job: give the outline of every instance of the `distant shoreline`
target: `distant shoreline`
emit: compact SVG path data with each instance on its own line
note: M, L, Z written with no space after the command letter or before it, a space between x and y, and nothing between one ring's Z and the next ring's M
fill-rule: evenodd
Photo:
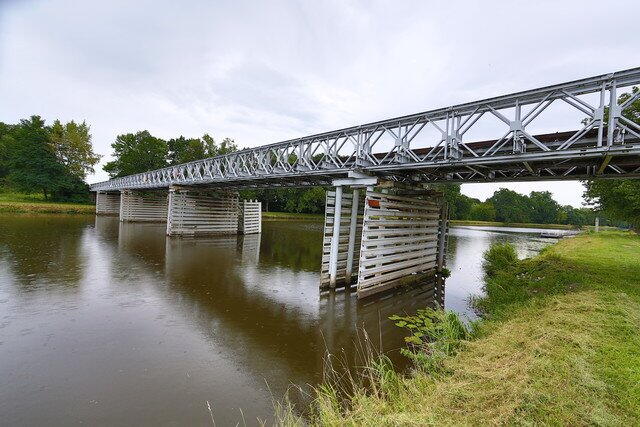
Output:
M37 201L4 201L0 200L0 214L70 214L74 215L83 214L95 214L95 205L89 204ZM579 228L569 224L546 224L524 223L512 223L481 221L467 220L451 220L451 226L482 226L505 227L534 228L561 229L565 230L574 229ZM262 218L266 221L289 220L324 221L324 214L286 213L288 212L262 212Z

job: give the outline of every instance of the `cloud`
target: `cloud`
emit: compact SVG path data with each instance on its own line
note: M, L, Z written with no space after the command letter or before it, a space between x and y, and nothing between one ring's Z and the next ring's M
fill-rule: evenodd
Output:
M601 2L431 2L343 1L303 2L276 0L270 2L234 1L96 1L0 1L0 121L13 122L36 113L47 119L86 120L91 124L96 152L109 155L111 143L119 133L145 129L164 138L181 135L197 136L207 132L218 138L233 137L242 146L253 146L410 113L636 66L634 53L640 39L634 20L640 8L634 1L618 2L615 24L601 18ZM579 206L582 190L579 183L567 184L542 184L558 198ZM575 118L552 113L544 119L546 127L563 127ZM498 186L464 186L464 192L483 194ZM512 184L518 191L529 192L528 184ZM107 177L100 169L90 180L95 181ZM494 131L489 123L486 132Z

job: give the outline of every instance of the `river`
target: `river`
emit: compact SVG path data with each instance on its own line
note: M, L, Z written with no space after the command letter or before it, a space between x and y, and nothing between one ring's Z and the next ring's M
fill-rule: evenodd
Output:
M320 222L264 221L262 235L191 239L165 238L163 224L121 223L114 217L34 216L0 216L0 417L5 425L67 425L79 423L121 425L211 425L207 401L217 425L256 424L256 418L268 419L273 412L272 399L279 399L294 385L305 388L320 381L326 350L353 364L362 327L401 366L405 361L396 350L403 345L402 334L387 318L391 314L411 312L432 302L429 286L360 302L346 292L319 296L318 283L322 236ZM452 273L446 284L445 307L473 319L475 315L468 305L469 296L482 293L481 256L494 241L513 241L521 257L532 255L555 240L538 237L540 230L499 228L453 227L446 261Z

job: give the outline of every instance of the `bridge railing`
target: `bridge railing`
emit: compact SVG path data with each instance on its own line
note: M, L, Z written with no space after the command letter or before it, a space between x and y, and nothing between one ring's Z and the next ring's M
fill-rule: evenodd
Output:
M500 162L525 162L525 168L532 169L527 162L542 159L562 160L571 153L590 151L601 153L617 145L624 146L626 140L640 140L640 127L623 114L640 95L639 91L632 92L624 102L618 103L619 90L640 84L640 67L628 70L457 105L238 151L233 153L110 180L91 185L92 191L166 187L173 184L250 183L275 179L300 185L330 182L331 177L343 175L348 171L357 169L385 173L407 169L441 170L430 178L471 179L495 172L480 169L478 165ZM582 120L582 127L578 130L539 137L531 130L541 121L549 121L547 112L560 103L577 115L576 125ZM483 142L472 142L471 133L488 119L494 120L491 127L493 138ZM450 166L461 166L454 170Z

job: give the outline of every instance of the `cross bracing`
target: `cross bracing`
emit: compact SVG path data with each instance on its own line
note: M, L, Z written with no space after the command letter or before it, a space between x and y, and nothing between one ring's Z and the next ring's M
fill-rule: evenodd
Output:
M640 84L640 68L627 70L395 118L242 150L233 153L110 180L90 185L93 191L164 188L173 185L214 185L218 187L262 187L330 185L333 179L344 177L354 171L397 181L430 182L474 182L585 179L595 177L640 177L640 126L625 116L634 101L640 97L640 92L631 93L627 100L618 103L618 96L632 86ZM577 117L572 125L580 128L567 132L556 124L560 105ZM487 125L488 120L494 121L489 131L493 136L482 141L473 137L474 131ZM536 129L546 129L547 133L538 133Z

